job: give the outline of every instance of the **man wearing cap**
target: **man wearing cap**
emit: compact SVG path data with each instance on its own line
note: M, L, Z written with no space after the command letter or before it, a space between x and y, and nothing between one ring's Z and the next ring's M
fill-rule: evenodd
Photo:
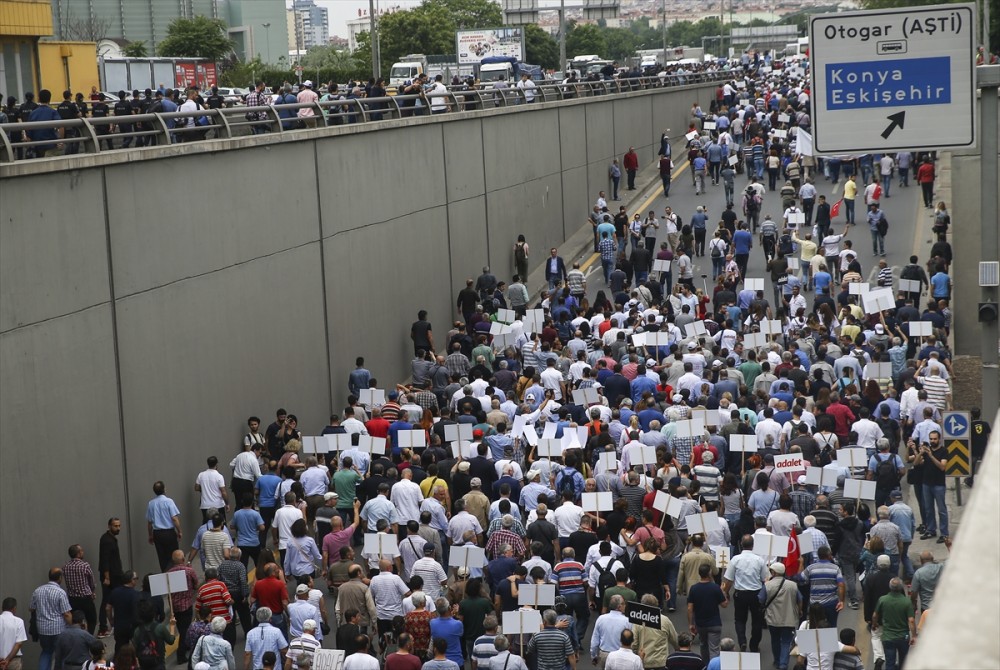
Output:
M731 559L724 575L722 587L724 593L728 598L732 590L735 613L735 625L741 650L757 653L762 636L763 618L763 610L758 600L761 587L769 577L769 571L765 559L753 552L754 540L751 535L744 535L741 541L742 552ZM746 622L748 615L751 619L751 634L748 645L746 634Z
M527 512L535 510L538 505L538 499L539 495L544 494L548 496L549 500L553 500L557 497L555 491L544 484L540 483L541 475L541 471L536 469L530 469L526 476L528 483L522 488L519 501L520 508Z
M490 499L482 492L483 480L477 476L471 479L470 484L471 490L462 497L467 512L473 515L479 523L481 527L485 529L489 526L489 521Z
M303 667L312 667L316 651L322 647L321 638L317 639L316 634L320 629L315 619L305 619L301 625L302 633L289 643L286 655L286 667L290 670L298 670Z
M319 609L309 601L310 588L307 584L303 583L296 586L295 599L287 606L290 637L294 638L302 635L304 630L304 622L308 620L317 621L321 619L321 615ZM322 643L322 632L314 630L315 638Z
M770 577L759 594L759 599L770 634L773 659L778 670L787 670L795 631L798 627L802 596L795 582L785 578L785 565L781 562L775 562L769 567Z
M302 83L302 87L298 94L296 99L298 103L313 105L318 101L318 94L313 90L313 82L310 80L306 80ZM298 110L297 115L305 124L307 128L316 128L316 122L315 111L313 107L303 107Z

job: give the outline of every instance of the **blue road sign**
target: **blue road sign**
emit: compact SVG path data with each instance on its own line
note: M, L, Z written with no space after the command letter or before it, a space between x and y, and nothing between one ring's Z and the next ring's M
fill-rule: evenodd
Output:
M942 417L943 419L942 424L945 434L944 439L959 439L968 438L970 420L967 412L944 412Z

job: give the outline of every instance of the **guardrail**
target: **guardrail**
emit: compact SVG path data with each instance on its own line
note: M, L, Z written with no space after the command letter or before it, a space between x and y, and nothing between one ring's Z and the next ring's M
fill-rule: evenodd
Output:
M316 128L365 123L429 115L452 114L479 110L620 94L723 80L732 77L730 70L650 77L568 83L542 83L531 89L510 88L496 89L489 82L474 88L452 87L439 96L399 95L376 98L350 98L323 102L286 104L257 107L238 106L215 110L203 109L194 114L180 111L80 119L0 124L0 162L12 162L34 158L105 153L109 151L214 139L225 139L253 134L305 131ZM40 138L37 131L56 131Z

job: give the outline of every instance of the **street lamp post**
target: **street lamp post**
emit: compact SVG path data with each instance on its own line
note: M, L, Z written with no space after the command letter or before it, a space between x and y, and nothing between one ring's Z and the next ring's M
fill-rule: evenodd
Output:
M269 29L272 23L268 22L261 24L265 30L266 48L267 59L267 63L270 64L270 52Z

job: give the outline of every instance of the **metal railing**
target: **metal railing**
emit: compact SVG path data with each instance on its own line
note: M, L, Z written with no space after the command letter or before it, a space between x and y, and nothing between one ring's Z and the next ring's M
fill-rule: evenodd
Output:
M349 98L312 103L281 104L257 107L237 106L215 110L203 109L195 113L178 111L122 116L0 124L0 162L11 162L44 157L62 157L215 139L225 139L256 134L307 131L312 129L510 107L682 86L723 80L732 77L730 70L675 75L567 83L555 82L538 84L532 89L509 88L497 89L490 82L474 87L451 87L440 95L399 95L376 98Z

